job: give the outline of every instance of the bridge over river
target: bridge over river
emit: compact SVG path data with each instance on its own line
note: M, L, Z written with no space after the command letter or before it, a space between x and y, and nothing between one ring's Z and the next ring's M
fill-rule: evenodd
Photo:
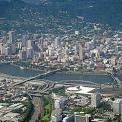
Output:
M114 76L114 74L110 72L107 72L113 79L115 83L121 84L121 82L119 78Z
M42 78L55 73L62 70L63 69L58 69L50 71L49 71L45 73L36 75L36 76L30 78L20 82L16 83L12 85L13 87L19 85L20 85L29 81L37 79Z

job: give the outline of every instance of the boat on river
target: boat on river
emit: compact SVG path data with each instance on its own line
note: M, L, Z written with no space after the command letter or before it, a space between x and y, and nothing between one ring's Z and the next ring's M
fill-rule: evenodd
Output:
M25 68L20 66L20 69L23 70L25 70L23 69Z

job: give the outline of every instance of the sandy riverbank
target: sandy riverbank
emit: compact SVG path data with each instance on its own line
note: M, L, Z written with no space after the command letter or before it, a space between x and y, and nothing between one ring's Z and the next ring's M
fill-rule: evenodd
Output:
M0 74L0 80L5 80L3 79L12 80L15 82L20 82L27 79L28 78L14 76L9 75L1 73ZM36 79L28 82L32 83L31 84L35 85L39 84L37 85L42 85L46 83L42 80L41 80L37 79L39 80Z
M0 74L0 80L6 79L13 80L16 82L17 81L21 81L26 79L26 78L14 76L9 75L1 73Z

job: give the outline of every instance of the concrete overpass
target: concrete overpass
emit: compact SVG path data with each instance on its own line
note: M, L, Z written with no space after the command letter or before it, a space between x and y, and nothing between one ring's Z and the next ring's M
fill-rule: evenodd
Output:
M114 81L114 82L119 84L120 82L120 81L117 77L116 78L112 72L108 72Z

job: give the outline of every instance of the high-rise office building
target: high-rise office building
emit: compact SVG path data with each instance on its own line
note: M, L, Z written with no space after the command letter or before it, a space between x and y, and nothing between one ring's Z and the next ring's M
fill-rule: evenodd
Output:
M100 106L101 101L101 97L99 93L95 93L91 94L91 107L95 108Z
M20 49L22 49L22 42L18 42L17 44L17 48Z
M22 38L22 46L26 47L28 38L29 38L28 35L23 35Z
M12 44L11 45L12 54L15 54L16 50L16 45L14 43Z
M3 55L5 52L5 45L2 43L0 43L0 55Z
M27 40L27 48L32 48L32 40Z
M27 57L28 59L32 59L33 57L33 49L31 48L27 48Z
M22 60L26 60L27 56L26 51L25 50L21 50L19 53L19 59Z
M5 52L4 52L6 56L13 54L12 53L11 47L7 47L9 46L5 47Z
M79 44L79 58L82 62L84 59L84 44L85 43L81 42Z
M35 44L35 41L33 40L27 40L27 48L34 48Z
M58 48L60 45L60 38L58 37L56 37L54 43L54 48Z
M114 67L116 64L116 60L117 60L115 56L112 56L111 59L111 63Z
M9 40L8 38L8 43L11 44L15 42L15 31L10 31L8 32Z

